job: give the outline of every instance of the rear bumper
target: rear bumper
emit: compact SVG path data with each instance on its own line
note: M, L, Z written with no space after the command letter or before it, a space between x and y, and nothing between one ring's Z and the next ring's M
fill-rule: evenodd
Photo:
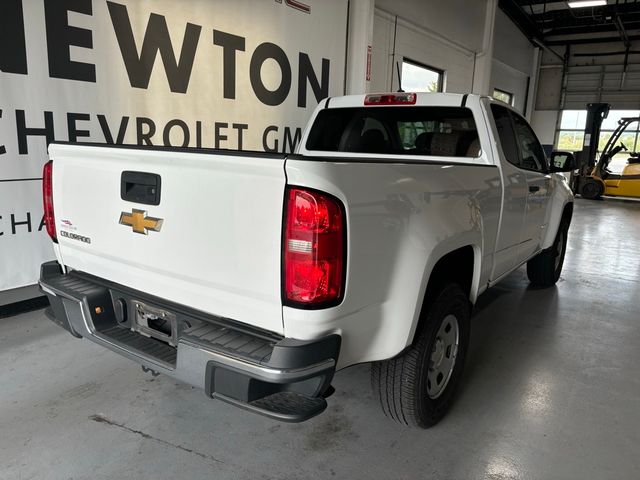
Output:
M303 421L322 412L327 407L323 395L329 390L340 350L340 336L332 335L313 341L301 341L282 337L227 319L212 316L79 272L63 274L57 261L42 264L40 285L50 302L49 318L78 338L83 337L139 363L146 369L165 374L204 390L207 395L282 421ZM146 336L134 330L135 304L142 301L176 318L172 344Z

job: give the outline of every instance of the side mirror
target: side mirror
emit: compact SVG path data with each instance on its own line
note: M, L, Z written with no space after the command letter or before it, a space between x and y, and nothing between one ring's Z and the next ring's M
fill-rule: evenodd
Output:
M554 151L551 155L550 162L550 170L552 173L567 172L571 172L577 168L575 157L573 153L569 152Z

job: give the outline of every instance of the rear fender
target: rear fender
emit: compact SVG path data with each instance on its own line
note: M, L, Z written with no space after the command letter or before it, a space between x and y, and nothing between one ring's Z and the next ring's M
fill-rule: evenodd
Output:
M410 332L408 336L407 345L412 343L419 324L421 315L425 302L425 298L431 277L435 267L441 259L456 251L466 247L471 247L473 250L473 256L472 275L470 289L468 293L470 303L474 304L479 294L481 271L482 251L480 247L481 242L481 238L478 232L467 232L443 242L436 246L429 257L427 261L424 275L422 280L419 299L422 304L416 308L416 314L413 320Z

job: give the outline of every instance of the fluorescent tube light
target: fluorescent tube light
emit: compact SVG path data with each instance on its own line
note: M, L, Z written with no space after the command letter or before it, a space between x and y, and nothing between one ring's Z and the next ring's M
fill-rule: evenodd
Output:
M576 1L572 1L568 2L568 6L571 8L577 8L590 7L603 6L607 4L607 0L580 0Z

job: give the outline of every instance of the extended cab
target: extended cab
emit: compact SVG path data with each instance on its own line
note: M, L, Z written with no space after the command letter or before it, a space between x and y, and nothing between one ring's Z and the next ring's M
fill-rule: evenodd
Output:
M399 422L426 428L439 420L450 405L462 371L469 340L470 309L480 294L526 262L529 279L540 286L553 286L561 274L574 198L561 172L573 168L571 154L556 153L548 160L531 127L514 109L488 98L474 95L393 93L338 97L322 101L311 118L296 155L147 147L51 144L43 180L46 225L58 260L42 265L40 285L52 304L48 316L76 337L83 337L140 363L146 371L165 373L204 390L208 396L284 421L303 421L325 410L335 371L362 362L372 362L372 385L385 413Z

